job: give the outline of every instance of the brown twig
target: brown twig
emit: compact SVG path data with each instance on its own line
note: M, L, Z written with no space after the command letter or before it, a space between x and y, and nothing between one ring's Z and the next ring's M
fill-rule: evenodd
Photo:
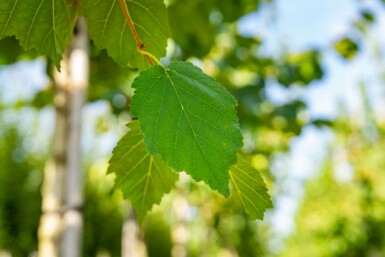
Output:
M126 21L128 25L136 43L137 49L142 50L138 52L144 55L148 63L152 66L154 65L151 59L148 55L142 53L145 52L146 52L146 48L144 44L141 40L137 32L135 27L128 10L125 0L119 0L119 4Z

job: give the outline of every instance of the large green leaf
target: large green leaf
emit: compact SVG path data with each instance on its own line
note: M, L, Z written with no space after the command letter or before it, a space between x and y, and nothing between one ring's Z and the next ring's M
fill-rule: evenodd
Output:
M144 56L136 51L136 44L131 32L125 20L121 9L118 0L83 0L81 8L82 13L87 19L90 36L98 47L103 49L107 49L108 53L115 61L124 66L138 67L142 69L148 65ZM159 58L166 54L167 39L170 34L166 12L166 8L162 0L125 0L125 2L139 36L149 52Z
M160 154L170 167L179 171L185 171L198 181L203 180L212 188L217 190L225 196L229 196L229 167L237 161L236 151L242 146L242 138L239 127L239 122L234 109L236 102L232 95L213 79L205 74L198 68L189 63L183 62L173 62L166 68L158 65L150 68L140 74L133 82L133 86L136 90L132 99L131 109L132 115L139 118L141 128L144 133L145 145L151 154Z
M9 36L15 35L24 49L28 50L34 48L41 54L46 55L52 59L58 68L65 47L71 38L74 26L75 11L75 7L71 1L57 0L4 0L0 2L0 39Z
M151 209L154 204L158 204L164 194L169 192L178 178L177 174L171 171L159 156L153 156L148 153L144 145L142 132L139 129L137 121L133 121L129 126L131 130L120 140L113 152L113 153L107 173L116 173L116 186L122 190L124 197L130 200L138 216L139 220L142 220L147 212Z
M267 189L262 178L257 170L250 166L251 165L242 158L243 157L238 157L238 163L230 168L230 177L232 182L234 186L235 192L239 197L244 207L247 214L253 219L263 219L264 213L267 209L272 208L272 202L268 193L267 194Z

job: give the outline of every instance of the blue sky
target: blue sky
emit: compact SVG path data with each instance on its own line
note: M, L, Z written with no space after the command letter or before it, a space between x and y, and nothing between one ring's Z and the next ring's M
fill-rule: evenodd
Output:
M0 68L0 98L2 103L8 104L12 104L18 99L29 99L33 97L35 92L42 89L46 87L49 82L48 77L47 79L45 68L46 66L44 58L40 58L30 62L23 62L23 61L7 66Z

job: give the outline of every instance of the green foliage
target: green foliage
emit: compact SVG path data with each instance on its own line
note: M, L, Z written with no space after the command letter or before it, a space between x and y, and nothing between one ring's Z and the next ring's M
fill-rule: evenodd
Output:
M202 180L225 196L229 196L229 178L228 171L230 166L236 162L236 152L242 145L242 139L237 118L234 107L236 103L233 97L219 84L213 79L191 64L180 62L173 62L166 68L157 65L143 72L135 79L133 86L136 90L132 100L131 110L134 117L139 117L140 125L144 133L144 140L147 148L151 154L160 154L170 167L178 171L185 171L198 181Z
M320 175L306 184L306 192L296 218L296 233L289 238L285 249L280 256L289 257L293 256L338 257L384 256L385 252L385 207L385 193L384 189L385 175L383 171L385 167L385 160L383 156L383 149L385 142L385 126L374 125L375 132L370 136L377 135L371 143L366 136L367 130L344 120L339 121L335 126L336 139Z
M364 22L365 21L369 24L371 24L375 22L376 18L374 13L368 10L364 10L360 13L363 20L364 18Z
M137 73L133 70L130 70L125 67L123 67L118 64L109 57L106 50L100 50L93 44L91 44L90 51L90 85L92 85L92 89L88 93L88 101L93 102L101 100L107 100L112 108L114 114L118 114L129 109L130 97L132 94L130 85L132 80L131 78Z
M173 38L182 48L187 56L192 56L203 57L209 52L215 41L215 27L211 24L209 19L210 11L206 5L210 5L210 1L199 0L197 1L177 1L168 8L169 12L170 25L173 37ZM193 12L190 10L201 10L198 12Z
M59 63L65 48L69 41L72 35L74 25L75 7L72 1L63 1L59 0L45 1L14 0L0 2L0 39L9 36L15 35L24 49L28 50L33 48L41 54L49 56L55 63L58 68Z
M237 160L237 153L242 145L242 137L235 109L237 104L233 96L212 78L191 64L180 62L173 62L166 68L159 65L147 69L133 82L132 87L136 89L132 101L132 114L139 118L140 128L132 127L137 133L125 136L114 151L109 172L117 173L117 185L131 201L141 219L154 203L159 203L161 196L172 188L177 176L170 170L185 171L197 181L204 181L212 188L226 196L230 195L229 180L229 169ZM106 49L109 56L122 66L142 70L152 65L150 57L156 62L166 54L167 40L170 34L165 3L161 0L53 1L39 1L13 0L0 4L0 38L15 35L25 49L32 49L51 58L58 68L65 48L68 44L72 33L76 33L75 21L78 16L77 8L79 3L79 13L86 18L91 39L97 48ZM215 33L223 28L220 22L233 23L247 11L252 11L255 7L255 1L249 0L223 2L218 0L213 2L201 1L170 1L170 17L176 14L177 20L191 23L188 15L194 7L201 9L195 23L178 35L184 35L189 44L195 40L189 40L185 33L193 31L191 38L199 37L203 44L190 53L203 56L211 51L216 42ZM114 83L124 83L120 76L126 71L104 62L106 55L102 52L91 57L99 64L91 66L92 70L91 81L103 86L95 87L90 96L91 100L103 98L112 102L117 95L122 100L113 111L118 112L128 109L129 98L124 96L122 87L111 90L108 86L113 81L105 78L109 73L116 74ZM53 91L47 90L36 95L34 102L39 107L44 106ZM238 36L237 38L246 45L251 41ZM132 141L141 145L138 151ZM142 129L144 143L137 141L142 135ZM251 40L254 44L260 44L259 40ZM139 168L133 168L130 163L137 164ZM104 74L96 77L94 71ZM208 33L200 34L206 27ZM6 57L6 62L13 59ZM175 25L183 24L175 21ZM95 49L91 47L93 54Z
M33 50L27 51L23 51L23 50L19 45L16 38L14 37L7 37L0 40L0 49L6 49L6 51L1 51L0 58L0 65L13 63L20 59L32 59L37 57L38 55Z
M294 83L298 83L300 85L306 85L310 83L314 80L321 79L323 75L323 72L320 63L320 53L317 51L309 51L302 53L298 54L286 55L284 63L278 66L277 78L278 82L287 87Z
M0 136L0 249L7 249L15 257L21 257L28 256L32 251L37 249L37 233L39 221L41 203L40 188L42 180L42 163L33 158L29 153L24 150L22 145L23 139L16 128L2 125Z
M85 193L85 199L83 212L84 220L83 252L82 256L96 256L101 255L101 252L108 252L111 257L121 257L121 232L123 224L124 216L122 208L122 199L121 194L113 189L113 179L105 176L105 165L101 165L100 164L89 166L87 167Z
M260 1L254 0L205 1L201 0L170 0L169 16L174 39L180 48L181 56L196 56L202 58L205 69L234 94L238 102L237 109L242 129L249 138L247 150L254 165L264 163L267 170L270 155L278 150L286 150L291 137L300 133L304 124L298 116L306 107L305 103L295 100L279 107L268 100L266 94L266 78L276 80L288 88L295 83L304 86L323 76L319 52L311 51L295 54L288 53L276 59L259 56L262 38L246 38L238 35L233 22L246 13L255 9ZM298 233L291 241L283 256L334 256L384 256L385 199L383 187L385 181L382 171L385 167L382 156L384 140L375 141L371 144L365 144L361 134L348 132L347 148L350 163L358 166L352 181L337 181L330 161L325 167L324 174L307 185L307 193L297 219ZM266 242L262 243L257 224L246 219L241 204L252 218L261 218L265 209L271 206L271 202L259 173L242 159L228 171L240 192L226 201L203 186L191 182L183 196L189 201L192 219L185 223L192 232L186 247L189 256L262 256ZM96 45L105 49L121 65L143 68L148 65L143 56L137 53L135 43L119 9L117 1L107 0L95 1L66 1L82 3L82 13L86 14ZM97 256L97 248L109 250L112 256L119 256L120 240L117 228L121 226L121 216L118 209L109 196L111 190L98 195L98 184L93 181L88 185L85 212L85 248L83 256ZM21 196L20 189L29 174L23 171L12 177L1 177L0 202L7 201L0 207L6 211L0 211L0 245L12 248L15 242L24 247L22 237L16 237L34 215L27 216L29 205L39 197L37 193ZM103 51L94 61L91 79L92 88L89 95L91 100L105 99L112 100L114 96L124 93L120 85L129 71L111 63ZM138 138L133 137L133 129L122 139L114 153L110 169L116 169L118 186L123 190L128 198L136 192L135 182L142 190L144 181L152 182L145 176L148 169L136 170L134 181L126 181L124 177L135 164L130 165L138 159L118 158L128 153ZM181 142L179 148L175 147L177 133L150 127L152 133L145 133L152 145L139 144L147 167L152 160L164 161L158 155L152 156L146 151L154 148L157 154L160 142L166 153L185 151L192 155L191 146ZM149 249L150 256L167 256L171 247L168 228L157 212L145 225L148 232L146 239L149 244L158 245ZM148 50L159 58L165 54L165 37L159 54L156 53L156 41L147 38L140 26L153 22L151 14L140 9L138 4L147 5L151 1L125 0L139 34ZM170 87L171 79L156 83L149 96L152 102L142 99L145 105L160 106L163 91ZM347 37L352 42L341 40L336 43L335 48L345 59L352 59L360 50L358 44ZM167 124L178 109L182 115L182 107L174 109L168 105L167 113L151 108L140 117L140 125L148 117L157 117ZM12 38L7 37L0 41L0 49L8 49L0 54L4 63L16 60L11 52L20 51ZM364 11L355 26L364 33L364 27L376 21L372 13ZM4 25L4 17L12 17L9 21L15 24L13 16L9 12L9 2L0 3L0 25ZM7 148L11 143L11 139L0 145L0 159L11 158L12 151ZM207 120L210 124L223 121L228 112L221 109L214 118ZM168 69L157 66L148 70L148 74L169 73ZM47 102L52 93L48 91L40 94L35 98L39 102ZM311 122L317 126L331 126L330 121L318 120ZM0 37L6 36L4 31L20 31L6 26L0 28ZM146 29L151 34L163 32L156 25ZM198 100L192 108L186 109L186 123L187 112L201 108ZM210 132L210 138L216 147L220 146L217 133L212 140ZM47 12L45 25L52 25L52 17ZM131 126L143 137L136 120ZM13 171L19 171L20 165L11 160ZM41 49L30 44L28 48L33 47L40 53L45 53L48 49ZM126 95L126 105L115 112L126 110L130 99ZM10 0L11 4L21 3L26 4L27 0ZM166 160L171 166L179 164L175 159ZM143 189L140 197L150 199L149 195ZM194 86L194 93L208 88ZM39 1L29 0L28 5L33 7ZM170 212L173 206L165 205L164 212ZM201 175L218 179L211 173ZM151 200L143 213L152 207ZM45 6L55 2L41 1ZM172 174L164 163L166 174ZM105 23L107 34L101 33ZM252 73L252 79L243 79ZM162 15L166 14L162 3ZM156 178L156 184L164 181ZM70 34L73 27L67 26ZM101 215L96 218L92 215L96 213ZM161 138L159 142L151 137ZM159 243L165 248L159 250ZM136 94L141 94L138 86ZM15 26L21 28L25 23ZM28 255L26 250L21 256ZM226 175L228 170L222 169Z
M156 218L161 225L163 217L170 224L173 236L178 235L179 227L185 227L186 236L185 249L188 256L195 257L205 256L222 257L231 254L235 256L259 257L264 255L267 251L266 236L267 223L257 222L251 219L245 212L241 202L238 197L233 197L225 198L202 183L197 183L192 180L185 177L177 184L177 188L171 192L157 209L146 218L145 225L155 223L151 220ZM159 231L161 234L149 235L149 237L168 237L168 233ZM185 214L181 220L181 212Z
M306 108L305 104L302 102L297 100L280 106L275 105L265 100L266 96L263 95L264 84L262 83L256 85L243 87L235 90L234 95L238 102L237 110L240 117L241 117L240 122L243 127L255 128L264 126L272 130L278 130L284 132L292 133L297 135L301 133L302 125L298 120L297 115Z
M348 60L349 60L353 59L356 55L359 49L359 48L358 44L351 39L345 37L334 44L334 47L337 52L344 58Z
M41 187L43 176L44 164L47 160L45 155L28 152L24 147L30 139L20 132L12 125L6 124L1 117L2 126L0 132L0 251L9 251L13 257L21 257L30 256L38 247L38 233L39 219L41 215ZM121 231L123 220L123 216L121 208L121 195L113 192L113 182L105 174L105 166L95 165L91 168L87 168L85 193L84 218L83 256L96 256L99 251L108 251L112 257L121 256Z
M172 188L178 176L169 169L159 156L153 156L148 153L143 142L143 135L139 128L137 120L129 124L130 131L120 140L113 153L113 157L111 158L108 173L116 173L116 186L122 190L124 197L130 200L140 221L144 218L145 214L152 208L153 204L158 204L164 194L169 192Z
M263 180L258 171L251 167L250 164L241 157L238 157L239 160L237 164L231 167L230 172L230 177L232 182L234 186L234 190L241 200L247 214L253 219L263 219L264 213L268 208L273 208L272 203Z
M143 70L148 64L145 57L136 50L136 43L119 6L118 0L105 0L101 1L87 0L81 1L81 11L87 21L90 36L98 47L102 49L106 49L111 57L122 66L138 67ZM147 51L154 55L158 58L163 57L166 53L167 39L170 34L166 12L166 8L162 0L129 1L125 0L126 7L129 11L131 18L142 41L145 44Z
M210 1L202 0L189 1L181 0L171 0L168 10L173 40L181 47L185 56L193 56L201 58L205 57L215 45L216 37L217 33L221 31L225 25L229 24L249 12L254 11L263 0L227 0L229 1L215 0ZM191 11L193 10L200 10L198 11Z
M143 227L144 233L144 240L146 243L148 255L150 257L170 257L173 245L170 233L170 227L165 221L161 212L157 211L149 214Z

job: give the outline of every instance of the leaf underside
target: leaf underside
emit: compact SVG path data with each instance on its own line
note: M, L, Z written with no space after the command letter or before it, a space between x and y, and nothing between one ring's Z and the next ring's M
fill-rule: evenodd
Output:
M263 219L264 213L267 209L272 208L272 202L260 173L241 157L238 157L238 163L230 168L230 177L233 184L235 193L238 195L247 214L253 219Z
M131 110L133 116L139 118L141 128L144 133L144 142L150 154L160 154L169 166L178 171L184 171L191 175L197 182L202 180L212 188L218 191L225 196L229 196L229 167L237 161L236 151L242 146L242 138L239 126L239 122L235 110L236 101L225 89L212 78L205 74L201 70L190 63L182 62L173 62L166 68L158 65L150 68L140 74L133 82L133 86L136 90L132 99Z
M169 192L173 187L178 178L177 174L170 170L160 156L153 156L148 153L144 145L142 132L139 130L138 121L133 121L128 125L130 130L119 142L113 152L113 153L107 173L115 173L116 177L115 186L119 188L123 193L124 197L130 200L136 212L138 219L141 221L154 204L159 204L164 194Z
M34 49L40 54L46 55L55 62L56 66L59 67L64 50L71 38L74 27L75 13L75 7L71 1L55 0L4 0L0 2L0 39L9 36L15 35L21 45L25 50Z
M122 13L118 0L83 0L81 3L81 11L87 21L90 36L98 47L102 49L107 49L108 54L118 63L123 66L137 67L141 70L148 66L145 58L142 54L138 53L136 43ZM165 56L166 52L167 40L170 35L170 31L166 11L166 7L162 0L125 0L127 7L140 38L148 51L158 58Z

